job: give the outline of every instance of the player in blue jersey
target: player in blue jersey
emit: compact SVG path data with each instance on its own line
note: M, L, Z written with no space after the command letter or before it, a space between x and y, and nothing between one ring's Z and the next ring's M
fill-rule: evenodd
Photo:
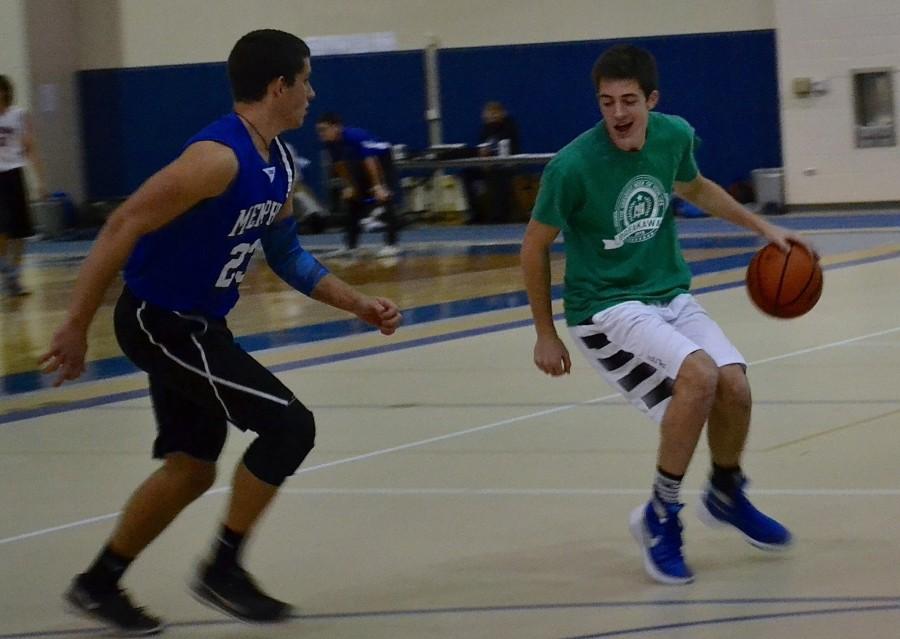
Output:
M235 111L210 125L189 141L179 157L152 177L111 215L81 268L65 320L41 360L47 372L57 372L56 385L77 378L84 370L88 327L116 273L124 266L125 286L115 310L116 335L125 354L147 373L158 429L153 455L165 461L132 495L106 545L88 569L75 578L65 598L78 611L128 634L153 634L162 630L163 622L133 604L120 585L121 576L136 557L192 502L212 487L229 423L258 433L235 470L230 502L220 531L207 558L201 563L191 588L198 600L248 622L272 622L290 618L291 606L264 593L242 567L240 557L244 542L286 478L293 474L314 445L315 426L312 413L275 376L239 347L223 319L237 301L239 286L253 253L261 246L272 269L291 286L317 300L350 312L390 336L401 322L401 315L392 300L364 295L336 277L299 246L291 209L292 161L278 134L301 125L314 94L310 81L309 49L302 40L278 30L249 32L236 43L227 61Z
M356 250L360 233L360 222L365 217L369 204L378 204L383 210L380 218L385 228L385 245L377 254L383 258L398 255L397 243L398 223L395 207L399 184L393 165L390 143L379 139L371 133L361 128L345 126L338 114L331 112L319 116L316 126L317 133L329 155L335 175L345 182L340 196L347 208L345 231L346 250Z

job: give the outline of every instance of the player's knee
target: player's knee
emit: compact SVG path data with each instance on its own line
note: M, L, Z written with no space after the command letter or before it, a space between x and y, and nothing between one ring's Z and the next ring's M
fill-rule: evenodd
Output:
M705 352L700 350L689 355L684 361L678 373L678 381L682 382L681 386L702 397L711 399L715 396L719 379L719 369L712 358Z
M286 476L294 473L315 445L315 421L313 413L299 402L295 401L289 409L289 414L280 438L281 444L286 452Z
M183 453L177 452L166 456L164 467L166 473L181 485L184 490L198 497L211 488L216 478L216 467L215 463L198 459Z
M749 411L752 403L750 386L743 366L736 364L720 368L716 392L716 401L724 404L734 410Z
M279 486L290 476L294 474L314 446L315 434L315 422L313 414L298 401L294 401L286 408L280 423L263 431L248 449L244 458L245 465L252 474L261 480L272 485Z

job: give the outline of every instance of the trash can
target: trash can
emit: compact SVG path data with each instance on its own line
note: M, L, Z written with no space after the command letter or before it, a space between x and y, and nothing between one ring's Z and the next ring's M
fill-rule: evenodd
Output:
M784 171L782 167L776 168L765 168L755 169L751 171L752 180L755 193L755 199L761 212L768 214L779 214L785 211L784 180Z

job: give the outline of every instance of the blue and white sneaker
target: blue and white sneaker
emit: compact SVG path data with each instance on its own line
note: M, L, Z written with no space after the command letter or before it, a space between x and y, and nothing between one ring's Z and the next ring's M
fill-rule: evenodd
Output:
M632 511L630 519L630 531L641 548L644 558L645 571L651 578L660 583L674 585L690 583L695 579L693 573L686 564L682 552L682 526L678 515L684 504L660 505L652 500Z
M708 484L702 495L697 511L698 518L707 526L714 527L732 526L741 532L747 542L760 549L770 551L784 551L792 544L793 539L791 534L783 525L756 509L745 494L746 478L743 478L735 490L729 493L720 490Z

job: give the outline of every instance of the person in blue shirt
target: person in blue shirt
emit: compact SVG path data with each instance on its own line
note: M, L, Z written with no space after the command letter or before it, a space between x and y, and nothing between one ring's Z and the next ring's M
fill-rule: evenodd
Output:
M292 211L293 161L279 134L302 124L315 93L310 83L310 52L303 40L282 31L267 29L248 33L236 42L227 62L235 109L194 136L175 160L151 177L110 216L79 272L66 317L41 360L46 373L56 373L55 385L78 378L84 370L88 328L105 294L123 265L125 284L114 314L116 335L125 354L147 373L158 430L153 453L164 462L132 495L107 543L86 571L76 576L64 597L75 610L126 634L152 634L162 631L162 621L134 604L119 584L123 574L138 555L191 503L213 486L217 460L225 442L228 423L257 433L234 472L231 496L220 531L207 558L200 565L190 589L198 600L246 622L275 622L291 617L291 606L264 593L241 565L241 552L247 538L287 477L292 476L314 445L314 416L279 379L238 346L224 318L238 300L238 289L255 251L262 247L269 266L288 284L314 299L351 313L390 336L401 322L401 314L392 300L364 295L329 272L299 245Z
M381 140L364 129L344 125L339 114L328 112L318 118L316 127L319 138L329 155L334 175L344 180L341 197L347 208L345 249L352 250L357 248L360 232L360 223L372 205L382 206L383 211L380 218L385 227L385 245L379 252L379 256L392 256L397 254L398 225L395 204L399 190L391 154L391 144Z

